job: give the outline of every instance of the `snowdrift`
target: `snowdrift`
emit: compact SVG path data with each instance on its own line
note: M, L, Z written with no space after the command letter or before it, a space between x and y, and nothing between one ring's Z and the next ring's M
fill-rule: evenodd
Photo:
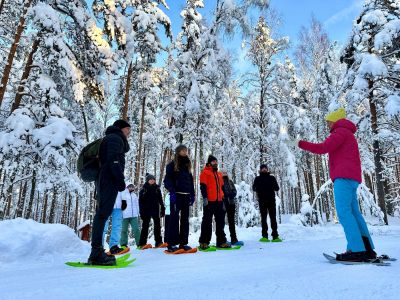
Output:
M0 222L0 263L7 263L15 261L64 261L71 258L78 257L82 257L82 254L87 255L90 251L90 247L89 243L80 240L72 229L65 225L59 224L43 224L30 220L18 218L11 220L7 220Z

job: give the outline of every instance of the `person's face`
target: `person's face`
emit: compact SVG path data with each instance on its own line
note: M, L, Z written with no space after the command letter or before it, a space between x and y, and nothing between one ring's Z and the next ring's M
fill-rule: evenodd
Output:
M334 124L335 123L331 121L327 121L328 126L331 130L332 128Z
M134 186L130 185L131 186L128 186L129 193L130 192L134 191Z
M153 179L150 179L149 182L150 185L153 185L157 182Z
M226 172L222 172L222 174L224 177L228 177L228 173Z
M188 155L188 150L186 149L182 149L181 151L180 149L179 155L183 157L187 157Z
M268 169L266 168L262 168L261 171L261 173L267 173L268 171Z
M218 166L218 161L215 160L210 163L210 164L213 168L217 168Z
M127 138L128 138L131 132L131 128L129 127L124 127L126 128L122 128L121 130L126 137Z

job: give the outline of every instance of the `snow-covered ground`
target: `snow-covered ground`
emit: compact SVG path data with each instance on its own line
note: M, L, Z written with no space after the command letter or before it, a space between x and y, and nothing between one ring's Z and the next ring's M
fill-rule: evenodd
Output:
M0 299L180 299L352 299L399 299L398 293L400 273L400 262L393 262L390 267L379 267L371 265L353 266L328 264L321 253L345 250L345 241L340 225L331 225L308 228L288 223L280 225L280 234L286 240L282 243L259 244L260 228L238 229L238 237L246 242L244 247L237 251L222 251L173 256L163 254L161 249L153 249L144 251L132 250L132 256L138 258L133 266L123 269L79 269L66 266L64 262L68 260L86 260L90 249L88 244L79 240L68 227L61 225L51 225L39 224L30 220L18 219L0 222ZM400 258L400 223L383 227L376 226L370 227L378 252ZM197 245L198 234L191 236L192 245Z

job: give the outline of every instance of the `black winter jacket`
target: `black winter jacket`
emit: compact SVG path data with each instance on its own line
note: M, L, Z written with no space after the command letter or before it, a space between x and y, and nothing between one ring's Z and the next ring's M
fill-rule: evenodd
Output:
M167 190L171 193L186 193L194 195L194 186L192 173L190 173L188 169L184 170L175 171L175 165L174 160L167 165L166 170L166 174L164 180L164 185Z
M164 208L164 205L161 191L159 186L155 184L151 186L147 181L142 188L139 193L139 201L140 217L160 217L160 206Z
M101 182L105 182L108 181L114 185L120 191L124 191L126 187L124 179L125 157L125 153L129 151L129 145L127 140L121 129L115 126L110 126L106 129L105 136L101 144L100 149L100 177L102 177Z
M234 184L232 180L231 181L228 177L224 177L224 184L223 188L224 194L224 200L226 204L231 204L231 205L235 204L235 198L237 194L237 191Z
M266 203L275 201L275 192L279 191L279 186L276 180L276 178L269 173L264 173L266 174L261 173L260 175L255 178L253 185L253 191L257 193L258 199L260 203Z

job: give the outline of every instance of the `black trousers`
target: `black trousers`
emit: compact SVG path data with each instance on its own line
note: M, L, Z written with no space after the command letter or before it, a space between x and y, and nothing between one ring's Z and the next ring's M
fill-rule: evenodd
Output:
M176 203L174 204L171 203L170 210L169 224L168 229L167 238L167 242L169 246L184 245L188 245L189 229L189 211L190 195L180 194L176 194Z
M167 243L168 239L168 235L169 225L170 219L170 215L165 215L165 221L164 236L164 241L166 241Z
M235 224L235 220L236 208L235 204L226 204L226 210L228 221L230 234L231 240L232 243L236 243L238 241L236 233Z
M142 226L139 244L141 246L143 246L147 244L148 234L149 230L150 220L153 219L154 235L155 243L156 245L160 243L162 243L161 230L160 217L148 216L141 216L142 222Z
M269 202L260 204L261 222L262 228L262 236L268 238L268 233L267 216L269 215L271 225L272 233L273 234L271 234L273 238L277 238L279 235L277 230L276 211L276 206L275 202Z
M92 233L92 237L91 242L92 248L97 248L103 246L103 233L106 222L112 213L118 192L117 188L112 179L105 176L101 176L99 182L96 183L97 189L97 204L96 211L93 222Z
M204 243L209 244L211 240L212 234L212 222L213 216L215 217L216 227L216 236L217 246L227 242L226 237L224 230L225 222L225 214L224 205L222 201L212 201L214 202L209 201L207 206L204 208L202 221L201 228L201 233L199 243Z

